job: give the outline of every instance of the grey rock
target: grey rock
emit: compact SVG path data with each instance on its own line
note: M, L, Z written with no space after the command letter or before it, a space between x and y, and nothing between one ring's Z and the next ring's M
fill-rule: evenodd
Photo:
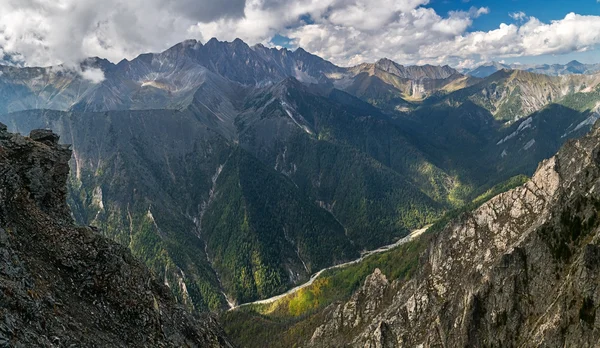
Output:
M0 346L23 347L65 347L74 346L97 347L227 347L231 346L214 319L207 315L200 317L193 316L177 304L166 287L154 278L148 269L131 255L128 249L108 240L86 227L74 226L66 202L66 180L69 172L68 161L71 155L70 147L57 144L58 136L44 130L32 132L30 138L14 135L0 138L0 295Z
M600 338L600 317L595 314L600 298L600 223L597 212L600 205L600 128L598 123L590 134L581 139L570 141L553 157L541 163L532 179L522 186L497 196L472 212L464 214L450 223L438 234L422 259L419 273L411 281L390 284L387 291L379 291L384 285L377 270L349 301L326 309L324 318L306 345L316 347L352 346L357 347L524 347L534 346L555 347L595 347ZM349 322L354 323L351 330L345 329Z
M43 129L36 129L31 131L29 136L32 140L50 145L59 143L58 142L60 137L56 134L51 131L53 130Z

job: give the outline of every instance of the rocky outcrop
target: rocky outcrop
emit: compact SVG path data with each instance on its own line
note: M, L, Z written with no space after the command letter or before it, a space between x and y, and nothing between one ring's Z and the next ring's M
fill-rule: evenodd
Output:
M356 292L352 296L349 301L342 305L336 306L330 313L331 320L316 329L311 338L310 345L320 346L322 342L332 340L341 333L350 333L355 329L361 327L362 324L367 323L377 314L389 293L390 284L384 274L377 268L373 273L367 277L363 286Z
M307 346L403 347L513 347L534 346L557 347L595 347L600 337L600 316L595 316L600 297L600 235L598 210L600 206L600 129L597 124L589 135L581 139L568 142L557 155L541 163L532 179L523 186L497 196L477 209L451 222L439 233L423 258L419 274L408 282L389 284L390 300L376 291L367 297L361 296L373 288L373 278L383 277L376 271L349 302L332 306L326 310L326 318L316 330ZM366 318L363 311L379 301L384 303ZM343 328L349 322L356 323L357 316L362 320L349 331Z
M177 306L166 288L154 279L148 269L135 259L127 249L100 236L91 228L74 226L65 200L71 150L67 145L58 145L58 137L51 132L42 130L31 132L30 138L8 133L5 126L0 124L0 347L69 347L76 346L99 347L179 347L183 346L202 347L230 346L212 317L195 318Z
M382 70L395 75L399 77L413 80L430 79L446 79L453 75L459 74L459 72L447 65L443 66L424 65L420 66L404 66L385 58L379 60L373 64L375 68Z

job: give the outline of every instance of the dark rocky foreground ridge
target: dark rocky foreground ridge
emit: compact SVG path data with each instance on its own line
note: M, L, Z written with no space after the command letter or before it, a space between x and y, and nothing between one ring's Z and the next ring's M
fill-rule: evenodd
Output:
M68 145L58 145L58 136L49 131L32 131L29 138L7 132L5 126L0 123L0 347L136 347L231 347L214 319L208 316L200 318L192 317L175 303L168 289L154 279L146 267L132 256L129 250L97 234L92 228L74 226L65 198L71 151Z
M600 300L600 129L598 122L588 135L578 140L571 140L553 157L541 163L532 179L522 186L497 196L472 212L464 214L449 224L437 235L422 259L419 273L408 282L389 282L379 270L375 271L349 301L327 307L312 335L303 345L315 347L578 347L597 347L600 337L600 316L597 311Z

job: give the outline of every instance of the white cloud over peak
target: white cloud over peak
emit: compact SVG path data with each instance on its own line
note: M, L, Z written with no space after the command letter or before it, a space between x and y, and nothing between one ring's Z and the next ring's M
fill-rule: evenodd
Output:
M102 70L97 68L89 68L81 71L81 76L85 79L91 81L91 82L96 84L102 82L105 78L104 74Z
M460 71L461 70L468 69L472 69L478 66L480 62L478 62L472 59L467 59L459 61L453 66Z
M36 66L53 65L60 63L73 66L89 56L98 56L115 61L132 57L144 51L164 49L166 45L184 40L188 29L200 21L210 21L222 18L238 18L243 16L245 0L102 0L1 0L0 5L0 47L7 53L18 53L26 65Z
M29 66L55 65L61 63L78 71L92 81L100 81L102 77L92 71L80 72L79 63L87 57L97 56L117 62L123 58L132 58L141 53L160 51L187 38L194 38L205 41L212 37L230 41L238 37L250 44L260 43L272 45L271 40L277 33L290 38L292 44L341 65L351 65L386 57L404 63L450 64L465 67L486 60L546 54L559 54L592 49L600 42L600 17L570 13L565 18L545 23L522 12L511 13L512 24L501 23L495 30L470 32L473 20L490 12L488 7L473 7L467 11L452 11L446 14L439 14L428 6L430 0L150 0L0 0L0 54L7 54Z
M600 25L600 16L583 16L572 13L563 18L546 24L533 17L529 17L523 12L512 13L511 17L516 20L515 24L500 23L497 28L489 31L469 32L474 19L489 13L490 9L486 7L473 7L468 11L451 11L445 17L427 7L429 0L414 0L403 2L388 0L362 0L282 1L272 0L270 4L260 0L247 0L244 19L224 19L209 23L200 23L192 28L191 32L201 33L206 37L216 36L228 40L239 37L250 43L261 42L267 44L274 34L281 34L292 39L293 44L341 65L352 65L385 57L404 63L465 65L467 61L476 64L481 61L511 57L550 54L559 54L590 49L600 42L598 31L590 30ZM302 23L301 15L311 19Z
M408 11L397 11L390 22L389 17L381 18L387 22L377 30L361 30L355 25L342 25L331 21L331 17L339 11L335 9L330 10L330 15L316 20L314 24L297 27L287 30L284 34L294 40L295 44L342 65L355 64L367 61L372 61L385 56L401 62L419 62L422 58L419 53L424 45L452 40L457 36L463 34L471 25L473 19L489 12L488 8L473 8L469 11L454 11L449 13L447 17L440 16L431 8L418 6ZM378 17L365 15L365 17Z

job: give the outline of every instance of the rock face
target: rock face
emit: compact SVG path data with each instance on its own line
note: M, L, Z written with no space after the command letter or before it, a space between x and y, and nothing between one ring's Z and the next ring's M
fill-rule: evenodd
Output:
M333 305L327 309L326 319L315 331L307 346L400 347L505 347L528 346L563 347L595 347L600 337L600 317L595 315L600 298L600 234L598 209L600 205L600 129L598 123L587 137L567 143L556 156L541 163L532 179L523 186L497 196L479 208L449 223L437 237L422 259L420 273L409 282L384 285L383 276L376 271L348 303Z
M445 79L451 76L460 73L447 65L443 66L434 66L430 65L418 66L410 66L406 67L388 59L381 59L374 64L379 69L393 74L402 78L415 79L413 80L426 79Z
M364 324L369 322L381 307L387 294L389 293L389 282L379 269L375 269L374 273L367 277L362 288L355 292L348 302L333 309L331 313L331 320L322 326L318 327L311 338L310 344L316 346L320 346L325 335L332 332L341 332L348 333Z
M154 279L146 267L136 260L127 249L98 235L92 228L74 226L66 201L66 182L69 171L68 161L72 155L69 146L59 145L57 136L47 131L32 131L30 138L8 133L5 126L0 125L0 347L67 347L72 346L153 347L186 346L219 347L230 346L212 317L195 318L177 306L166 288Z

